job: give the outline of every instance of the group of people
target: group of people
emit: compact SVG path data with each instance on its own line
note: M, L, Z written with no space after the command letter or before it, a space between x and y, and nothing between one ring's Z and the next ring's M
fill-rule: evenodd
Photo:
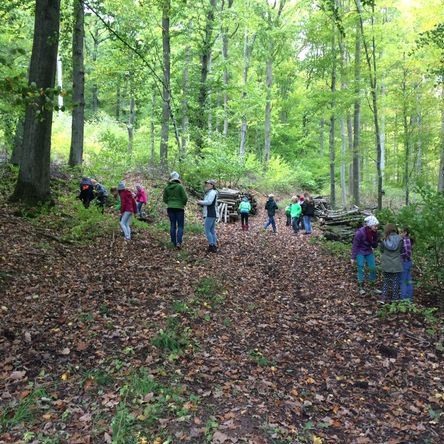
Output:
M107 202L108 196L108 192L106 188L100 183L96 180L92 178L87 177L83 177L80 183L80 193L78 197L82 202L85 208L89 208L91 202L96 201L98 206L103 214Z
M311 221L315 214L315 207L314 202L310 194L307 192L299 196L293 196L290 203L285 207L286 221L286 226L292 228L294 234L298 234L303 229L307 235L312 234L312 228ZM268 219L264 226L264 230L271 226L273 233L277 233L277 227L275 218L276 212L279 208L275 200L274 195L270 194L266 203L265 208L267 212Z
M363 295L367 292L364 286L365 280L365 267L368 267L368 280L372 291L379 296L379 303L385 303L400 300L413 301L412 260L412 251L413 241L411 237L409 228L403 228L400 234L396 225L392 224L386 224L381 240L378 233L379 221L374 215L365 218L363 227L357 230L353 239L351 260L352 264L356 263L359 293ZM382 291L376 288L376 264L374 250L379 247L381 254L381 268L383 275Z

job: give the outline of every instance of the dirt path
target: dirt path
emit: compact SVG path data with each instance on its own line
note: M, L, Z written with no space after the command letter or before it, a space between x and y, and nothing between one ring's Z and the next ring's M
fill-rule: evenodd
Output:
M383 321L377 317L375 298L357 296L349 264L325 253L305 235L293 236L280 218L277 235L262 230L262 217L254 217L251 232L243 233L238 225L219 226L220 254L207 255L203 235L186 235L186 246L181 252L169 249L166 233L139 232L131 244L105 238L80 249L43 238L24 222L2 214L0 234L10 248L2 251L2 299L0 385L2 407L10 407L1 424L0 442L20 442L27 430L36 442L100 443L105 442L195 442L297 443L301 442L378 443L443 442L444 434L443 418L439 413L444 409L443 366L420 319ZM46 391L30 408L30 417L13 422L19 399L28 400L38 387Z

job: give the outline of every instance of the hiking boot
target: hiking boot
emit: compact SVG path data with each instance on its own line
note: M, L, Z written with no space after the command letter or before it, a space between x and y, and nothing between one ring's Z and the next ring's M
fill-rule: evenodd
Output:
M363 286L361 285L359 285L358 290L359 294L361 295L365 295L366 293L366 292Z
M209 248L209 252L213 253L217 253L217 246L215 245L210 245Z
M181 250L182 248L182 244L178 243L176 246L177 251L178 250Z

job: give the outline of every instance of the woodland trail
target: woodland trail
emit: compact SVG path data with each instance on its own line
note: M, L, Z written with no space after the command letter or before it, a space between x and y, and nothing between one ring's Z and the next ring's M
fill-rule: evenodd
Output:
M262 230L263 216L253 218L251 232L243 233L238 225L219 225L220 254L206 254L204 236L187 234L183 251L169 249L166 233L138 231L130 244L104 237L83 247L63 244L42 235L22 220L1 214L0 235L3 239L1 295L0 379L1 405L13 407L31 392L30 383L46 390L46 398L35 405L35 419L25 426L36 435L59 437L62 443L100 443L110 441L124 443L139 442L133 437L118 441L111 424L123 402L133 415L127 432L143 430L151 443L156 436L171 437L171 443L244 442L253 444L314 442L363 443L436 443L444 441L444 426L439 414L444 408L444 372L441 357L432 346L420 319L379 319L374 296L358 297L353 272L347 262L330 255L304 235L293 236L282 219L278 218L278 235ZM179 387L181 401L173 397L161 404L162 390L138 393L131 404L128 393L121 390L133 373L140 368L165 387ZM23 423L7 428L4 421L0 442L19 442L25 429ZM177 351L152 342L161 329L180 341ZM152 418L147 419L146 406L163 405ZM109 376L108 382L99 382L98 374Z

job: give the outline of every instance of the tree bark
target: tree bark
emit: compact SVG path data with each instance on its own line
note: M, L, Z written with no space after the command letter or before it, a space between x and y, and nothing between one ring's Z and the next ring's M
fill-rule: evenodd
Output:
M72 46L73 82L73 106L72 117L71 142L69 160L69 166L73 167L82 164L83 158L84 132L84 114L85 102L84 93L85 83L84 60L84 5L82 0L74 0L74 22Z
M29 104L26 109L23 142L23 156L13 198L17 200L22 200L32 204L48 200L50 196L50 162L51 136L53 109L53 103L47 104L44 96L38 94L34 104ZM60 20L60 0L36 0L33 44L29 76L30 87L35 85L38 89L54 88L56 70ZM55 100L52 94L51 100Z
M98 56L98 52L100 41L99 28L96 26L94 30L94 34L92 33L91 33L93 40L93 44L92 59L94 65L97 60ZM93 83L92 88L92 110L94 114L98 111L99 106L98 89L98 85L95 83Z
M151 165L154 165L155 159L155 117L156 97L156 93L152 93L152 97L150 115L150 161Z
M214 21L215 17L216 0L210 0L210 5L208 9L201 56L201 66L200 81L198 99L198 109L196 118L197 130L196 145L199 152L202 149L204 142L203 136L207 122L205 118L206 116L207 100L208 94L207 81L211 57Z
M58 52L57 59L57 74L56 72L57 78L57 85L60 89L60 91L63 87L63 67L62 60L59 53ZM64 104L63 96L60 93L58 96L58 114L60 117L61 111L62 113L62 108Z
M121 113L121 81L119 76L116 82L116 121L118 122L120 121Z
M332 61L331 84L331 113L330 122L329 145L330 169L330 198L332 207L335 208L336 204L335 161L335 114L335 104L336 100L335 96L336 92L336 35L336 27L334 23L332 34Z
M182 97L182 125L181 144L179 156L180 161L184 160L186 152L188 139L188 135L189 117L188 113L189 111L188 107L189 85L189 67L191 56L190 58L190 54L191 50L189 45L185 49L185 64L183 74Z
M325 140L324 133L325 123L325 119L323 118L321 118L320 123L320 127L319 132L320 130L319 137L320 149L319 153L321 157L324 156L325 152Z
M441 120L440 143L440 161L438 179L438 192L444 193L444 84L442 85L441 100Z
M270 159L271 135L271 113L272 107L271 102L273 75L273 61L271 57L269 57L266 62L266 96L265 117L265 121L264 128L265 126L264 137L264 161L267 166Z
M171 0L163 0L162 19L162 33L163 55L163 91L162 114L160 149L160 162L162 171L166 171L168 167L168 154L169 132L170 110L170 99L171 101L170 92L170 20Z
M353 180L352 178L353 186L353 201L354 205L359 206L360 204L360 144L361 110L361 44L360 26L358 21L356 32L354 71L354 96L353 129L353 147L352 160Z

